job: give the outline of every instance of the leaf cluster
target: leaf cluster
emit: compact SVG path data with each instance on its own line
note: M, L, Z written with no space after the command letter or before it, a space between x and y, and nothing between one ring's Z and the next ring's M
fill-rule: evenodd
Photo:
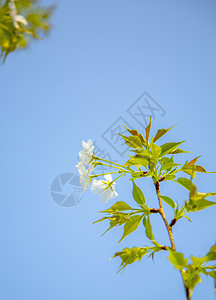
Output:
M197 257L191 256L189 261L189 258L184 258L184 257L183 253L178 252L174 251L171 249L169 249L169 260L173 265L175 268L181 271L186 287L187 288L190 295L191 296L193 291L195 287L198 283L201 283L201 274L212 277L216 285L216 266L215 262L212 266L212 263L216 261L216 244L214 244L206 255L202 257Z
M53 6L47 7L43 7L39 5L39 1L35 0L34 1L28 0L19 0L15 1L16 10L17 15L20 15L24 17L28 23L26 26L20 23L18 28L15 27L13 23L13 19L11 15L11 10L9 5L11 0L7 0L4 2L0 0L0 42L1 56L4 62L8 54L18 49L22 49L26 47L32 39L38 39L41 34L49 31L51 26L50 23L50 18L52 14L54 8Z

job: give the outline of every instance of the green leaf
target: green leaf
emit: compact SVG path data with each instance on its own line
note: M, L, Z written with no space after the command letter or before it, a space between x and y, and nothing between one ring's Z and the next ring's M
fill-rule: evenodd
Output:
M162 165L161 170L160 168L160 172L162 172L164 170L168 171L172 169L172 168L180 165L181 164L177 164L173 162L169 162L167 163Z
M145 203L145 198L141 189L136 185L134 181L133 182L133 197L136 202L140 205L146 204Z
M167 175L166 173L165 178L164 180L167 181L169 180L174 181L176 177L175 175Z
M134 161L135 164L146 167L146 169L149 164L150 160L150 159L148 155L147 150L144 154L144 151L143 154L137 154L134 156L130 156L132 161Z
M110 227L100 236L102 236L111 229L116 226L122 225L123 224L129 219L129 215L125 213L121 213L121 212L119 213L115 213L111 216L107 216L102 218L99 220L94 222L93 224L95 224L104 220L109 220L110 222Z
M151 128L151 123L152 115L150 118L150 123L149 124L146 128L146 141L148 142L150 132Z
M118 220L110 220L110 226L102 235L101 233L101 237L104 235L110 230L116 226L120 224L119 223ZM97 223L96 221L95 223Z
M153 234L152 227L151 225L149 216L144 218L143 219L143 224L145 228L146 234L146 235L149 239L153 241L155 240Z
M100 213L111 213L121 211L127 211L132 209L128 204L122 201L119 201L117 202L108 209L103 211L100 211Z
M161 152L161 149L158 145L154 144L153 140L152 138L150 145L153 156L156 162Z
M186 286L189 290L189 294L191 297L193 290L197 284L201 282L201 278L199 274L200 272L200 270L199 270L192 265L188 265L187 268L186 272L182 272L182 275Z
M126 222L124 226L124 232L122 237L119 241L119 243L128 235L137 229L141 222L142 218L140 215L133 215L135 216L131 216Z
M176 205L176 204L170 197L166 196L164 196L160 195L160 198L174 209L175 209Z
M197 165L194 167L196 167L195 170L196 172L207 173L207 171L205 170L206 169L201 166Z
M216 204L216 202L209 201L205 199L201 200L199 200L195 202L196 206L196 211L202 210L212 206Z
M179 252L176 252L170 249L169 250L170 254L169 255L169 261L173 264L175 268L181 270L185 267L186 267L187 263L187 260L189 259L185 259L183 254Z
M172 154L177 154L188 153L192 153L189 151L185 151L181 149L177 148L173 150L169 153Z
M137 136L138 136L143 144L146 144L146 141L141 133L139 133L135 128L134 130L128 129L124 124L123 126L128 130L128 132L132 134L130 135Z
M149 176L149 173L143 171L139 171L137 172L133 172L132 174L132 178L129 180L135 180L135 179Z
M192 264L193 262L193 267L196 268L202 265L205 261L205 257L197 257L191 256Z
M210 251L206 256L206 260L209 261L215 261L216 259L216 251ZM215 267L216 269L216 266Z
M122 261L120 267L119 272L123 269L129 264L135 263L134 262L139 260L139 262L142 258L144 256L149 252L150 248L148 247L144 247L140 248L136 247L131 248L133 249L129 248L124 248L122 251L115 253L115 255L111 258L120 257Z
M212 251L216 252L216 242L210 249L211 253Z
M159 129L156 134L153 140L155 142L168 132L168 131L174 127L175 125L167 129Z
M196 187L192 182L192 181L187 178L182 177L180 178L179 178L175 181L178 183L188 190L191 191L191 189L196 192L197 188Z
M188 163L188 167L190 165L194 165L196 163L197 159L201 157L202 156L199 156L195 158Z
M125 142L129 147L134 148L142 148L142 143L139 137L137 136L131 136L127 137L121 134L120 135L125 141Z
M162 150L161 151L160 157L165 156L163 155L171 154L171 152L175 149L181 144L185 142L186 141L181 141L183 142L174 142L163 144L161 147Z
M129 167L133 166L138 168L142 167L142 164L137 160L133 157L131 157L124 165L126 167L130 166Z
M196 165L190 164L192 165L190 165L186 163L182 168L182 171L190 175L193 175L193 177L195 176L195 172L207 173L207 172L202 166ZM194 172L194 176L193 174Z

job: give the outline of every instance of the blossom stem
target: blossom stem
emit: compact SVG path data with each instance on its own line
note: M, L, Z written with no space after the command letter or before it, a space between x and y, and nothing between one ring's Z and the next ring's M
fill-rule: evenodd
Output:
M100 163L94 163L95 166L100 165L111 167L116 169L120 170L120 168L115 166L110 165L103 163L98 162ZM123 169L123 171L127 171L125 170Z
M121 177L126 174L126 173L127 172L123 173L112 181L111 183L112 183Z
M122 165L112 162L109 161L98 157L93 155L93 158L99 160L112 164L113 164L122 168L124 168Z
M106 175L109 174L115 174L120 172L118 171L114 172L111 172L99 174L89 176L92 178L93 178Z

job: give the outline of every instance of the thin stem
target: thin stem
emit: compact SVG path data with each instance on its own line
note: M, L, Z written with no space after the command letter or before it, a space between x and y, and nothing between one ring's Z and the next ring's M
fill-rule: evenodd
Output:
M109 161L98 157L93 155L93 159L94 157L95 159L103 161L108 163L113 164L122 168L124 168L122 165L112 162Z
M110 174L114 174L118 173L119 175L119 171L117 171L113 172L103 173L101 174L91 175L92 179L93 178L106 175Z
M93 165L98 166L96 165L101 165L111 167L119 170L121 168L114 166L102 163L96 163ZM121 169L125 172L127 170Z
M175 251L176 250L174 240L172 231L172 227L170 227L166 218L163 207L162 201L160 197L160 193L159 182L158 180L155 184L156 191L159 203L160 208L159 211L159 212L164 222L168 232L169 238L171 243L172 249L173 250Z
M127 172L123 173L119 176L113 180L112 180L111 184L112 183L121 177L126 174L126 173Z
M172 226L169 225L165 215L162 202L160 196L160 184L158 180L155 184L156 193L158 198L159 204L160 207L159 212L164 222L167 229L167 230L171 244L172 247L170 248L174 251L176 251L176 249L175 244L172 231ZM189 300L191 299L189 290L185 283L182 271L180 271L184 286L186 294L187 300Z

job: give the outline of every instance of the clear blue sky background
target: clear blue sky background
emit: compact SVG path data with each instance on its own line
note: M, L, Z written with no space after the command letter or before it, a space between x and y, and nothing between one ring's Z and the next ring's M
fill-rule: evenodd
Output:
M97 196L87 191L84 198L78 205L68 208L57 205L50 196L50 186L56 176L65 172L76 172L77 154L81 148L81 140L91 138L97 141L121 162L119 155L102 139L101 134L121 115L135 128L144 130L127 112L127 108L146 90L167 112L164 116L157 115L153 123L153 133L158 128L166 128L174 124L179 123L162 142L188 140L183 147L194 152L188 155L188 159L201 155L200 163L209 170L216 170L215 152L216 50L216 4L214 0L148 1L64 1L56 1L57 7L52 21L53 29L47 39L33 43L28 50L10 55L4 65L0 67L1 87L1 118L1 181L2 185L0 218L1 238L0 261L1 283L0 296L2 300L22 299L41 300L132 299L136 298L149 300L166 299L184 299L184 291L179 273L168 262L166 253L155 254L155 264L147 258L130 266L121 274L116 273L121 260L107 260L116 252L128 246L141 246L148 243L142 227L118 245L123 228L117 228L100 238L108 223L91 224L100 217L98 211L109 207L114 201L105 206ZM177 249L187 255L204 255L215 241L216 207L191 215L193 222L182 220L173 228ZM213 299L213 280L204 278L202 284L195 288L194 299ZM201 192L216 191L215 175L198 175L198 187ZM171 196L180 202L188 197L183 188L164 184L162 188L164 194ZM124 179L116 185L120 200L131 203L131 185ZM156 216L151 216L158 242L168 244L167 236L159 230L163 225ZM152 184L140 181L140 186L144 189L149 205L157 207L156 199L151 196Z

